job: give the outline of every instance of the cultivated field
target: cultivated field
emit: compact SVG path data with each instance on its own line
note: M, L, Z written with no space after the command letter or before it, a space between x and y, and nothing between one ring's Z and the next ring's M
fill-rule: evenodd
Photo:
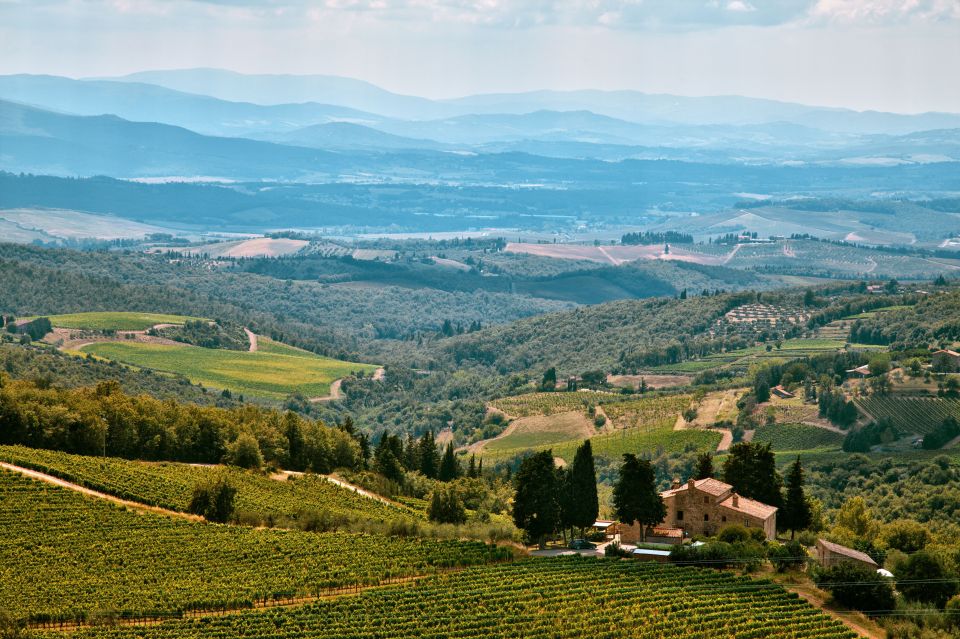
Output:
M0 528L4 533L0 553L3 577L0 581L0 600L15 619L44 621L92 619L104 614L135 616L170 615L193 609L210 610L251 607L254 603L321 594L331 588L379 583L389 578L425 574L447 567L465 565L507 557L509 552L477 542L450 542L340 533L316 533L194 523L178 518L133 512L62 488L50 486L7 471L0 471Z
M332 526L345 526L354 520L385 521L400 519L424 519L423 513L362 496L316 475L277 475L273 477L232 467L211 467L169 462L148 462L109 458L83 456L17 446L0 446L0 460L55 476L70 482L123 499L178 512L187 512L194 487L213 475L227 475L238 490L236 509L242 519L254 524L270 521L277 525L294 527L314 518Z
M799 451L823 449L840 450L845 436L839 433L814 426L803 424L785 424L761 425L755 431L753 442L770 443L773 450L778 451Z
M276 639L359 639L424 637L458 639L538 638L569 639L587 637L651 639L726 639L732 637L763 637L769 639L852 639L857 636L849 629L774 583L706 569L578 558L533 559L494 566L477 567L408 584L298 607L169 622L148 627L111 629L91 628L76 632L77 639L172 639L178 637L270 637Z
M377 367L372 365L346 362L292 349L276 352L277 348L269 347L253 352L201 348L193 346L116 341L91 343L81 347L81 352L136 366L183 375L192 382L212 387L280 401L296 391L308 397L328 395L332 381L360 371L371 374Z
M923 435L928 434L948 417L960 418L960 400L939 398L907 398L871 396L857 401L858 405L873 418L878 419L889 418L902 432Z
M212 258L228 257L233 258L256 257L277 257L295 254L308 245L309 241L284 238L254 238L250 239L215 243L192 247L185 249L175 249L181 252L196 255L208 255Z
M86 312L80 313L47 316L54 328L103 331L142 331L158 324L182 324L189 320L197 320L208 321L200 318L159 313L121 312Z
M507 253L527 254L558 259L583 260L614 265L639 260L669 260L684 261L702 264L719 265L725 263L726 257L686 249L681 245L670 244L670 253L664 254L664 244L646 245L600 245L596 246L567 244L541 244L509 242L504 249Z

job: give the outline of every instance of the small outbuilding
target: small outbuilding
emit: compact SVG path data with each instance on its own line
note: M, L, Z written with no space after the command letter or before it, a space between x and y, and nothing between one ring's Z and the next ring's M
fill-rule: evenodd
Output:
M591 527L592 531L605 534L608 538L614 536L617 532L617 526L615 521L603 520L597 520Z
M782 399L790 399L795 397L795 394L785 389L782 385L778 385L771 389L771 393L776 396Z
M947 349L941 349L931 354L931 362L933 370L939 372L955 372L960 371L960 353Z
M842 563L851 563L859 565L875 570L879 568L876 562L867 554L823 539L818 539L816 546L816 557L819 564L826 568L833 567Z

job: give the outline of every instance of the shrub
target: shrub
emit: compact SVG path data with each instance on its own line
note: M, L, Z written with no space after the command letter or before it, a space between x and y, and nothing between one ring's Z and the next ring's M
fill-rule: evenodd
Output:
M799 541L791 541L784 544L771 544L767 550L767 556L773 566L777 572L783 572L789 569L799 570L803 568L806 562L807 554L806 548Z
M944 609L949 623L954 627L960 627L960 595L955 595L946 602Z
M751 538L750 533L746 528L740 525L730 525L722 528L717 536L719 541L730 543L743 542L747 541Z
M227 464L243 468L254 469L258 469L263 466L264 460L257 441L251 434L241 434L234 442L229 445L224 460Z
M430 520L442 523L461 524L466 522L466 512L462 502L453 487L438 484L434 489L430 504L428 508L428 516Z
M902 565L896 575L898 589L906 599L933 604L939 607L943 607L947 601L957 594L958 588L957 579L953 579L939 559L934 555L926 551L919 551L910 556Z
M189 512L199 515L210 521L224 523L230 520L234 512L237 493L237 489L227 477L221 475L200 483L195 487L189 508Z
M893 609L896 602L892 583L870 568L848 562L843 562L833 567L819 570L814 574L818 586L830 592L836 602L847 607L867 612Z

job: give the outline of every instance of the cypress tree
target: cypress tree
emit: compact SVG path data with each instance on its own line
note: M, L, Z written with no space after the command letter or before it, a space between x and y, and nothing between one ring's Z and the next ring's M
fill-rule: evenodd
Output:
M419 443L420 455L420 470L423 475L434 480L437 476L439 463L438 455L434 438L433 432L428 430L421 438Z
M655 474L652 466L648 460L640 460L633 454L628 453L623 455L623 461L617 481L614 486L613 496L615 511L620 521L627 524L638 522L641 527L641 539L645 541L646 527L661 523L666 515L666 507L661 496L656 488Z
M712 457L711 453L705 452L697 456L697 464L695 478L696 480L711 478L714 476L714 469Z
M570 497L572 503L570 525L580 528L581 536L584 530L593 525L599 514L599 504L595 469L590 440L585 440L577 449L570 471L571 492Z
M461 476L461 471L459 463L456 458L452 442L447 444L441 462L437 478L441 481L448 482L456 479Z
M513 508L513 519L516 526L525 531L528 540L537 542L541 548L545 547L545 536L555 530L559 517L559 508L557 479L552 452L549 450L536 453L523 459L515 477L516 493Z
M812 518L811 510L803 489L804 481L804 475L799 455L796 460L791 466L786 477L786 497L782 514L778 521L779 527L783 530L790 530L792 540L796 531L805 529L810 526Z

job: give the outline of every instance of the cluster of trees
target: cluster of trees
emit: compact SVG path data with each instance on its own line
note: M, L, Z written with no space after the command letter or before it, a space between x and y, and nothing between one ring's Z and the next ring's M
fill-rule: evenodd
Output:
M889 417L885 417L850 431L845 437L843 443L843 450L847 452L869 452L872 447L881 444L888 444L904 436Z
M50 321L47 317L40 317L28 322L23 322L18 325L13 315L3 317L7 332L26 336L33 340L39 340L54 329Z
M241 325L230 322L218 321L210 322L199 320L188 320L183 325L149 330L149 334L184 343L206 348L244 351L249 349L249 340Z
M934 345L948 344L960 338L960 291L948 290L940 294L918 297L914 304L909 307L879 314L856 321L851 328L851 341L866 343L888 345L895 350L903 350Z
M160 400L147 395L127 395L116 381L104 381L95 386L70 389L49 387L30 381L12 381L0 373L0 442L88 455L106 455L131 459L163 460L202 463L232 462L246 466L270 463L284 468L327 473L338 467L357 469L363 464L361 446L351 433L289 412L282 412L252 405L224 408L183 403L170 399Z
M938 450L953 439L960 435L960 422L952 416L947 418L934 428L932 432L924 436L922 446L925 450Z
M838 388L830 388L832 389L821 390L818 399L818 405L819 415L828 419L833 423L842 426L850 426L857 420L859 413L854 402L847 400L842 390Z
M577 450L573 462L569 468L556 468L551 450L541 451L524 458L514 478L516 492L513 507L513 521L516 526L524 531L528 541L537 543L543 548L547 536L561 531L565 535L568 530L579 529L581 535L596 521L599 511L596 477L591 444L587 439Z
M473 478L481 476L483 471L483 462L471 456L468 468L464 471L454 450L453 442L448 442L442 455L439 451L433 432L428 430L418 440L408 433L406 438L386 432L381 435L373 454L373 468L386 478L399 484L404 482L407 472L417 472L429 479L433 479L443 482L449 482L464 476Z
M673 243L676 244L691 244L695 241L692 235L674 231L658 232L646 231L637 233L626 233L621 238L621 244L628 245L643 245Z

